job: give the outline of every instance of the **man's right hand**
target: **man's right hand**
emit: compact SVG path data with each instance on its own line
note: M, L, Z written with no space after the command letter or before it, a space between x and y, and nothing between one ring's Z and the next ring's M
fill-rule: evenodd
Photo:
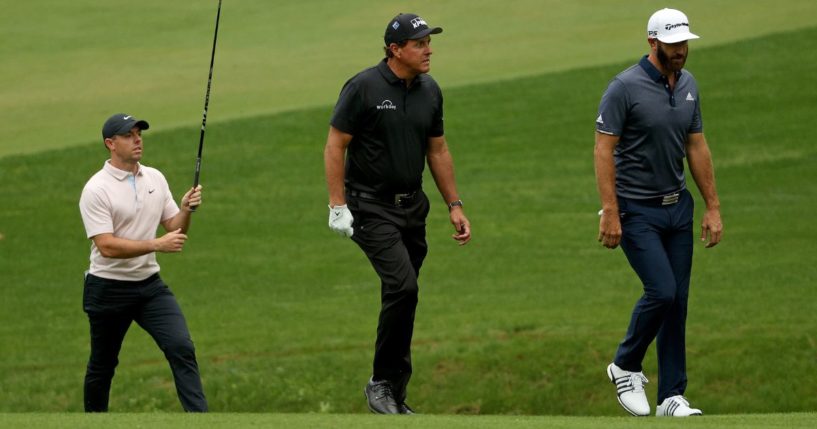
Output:
M161 237L156 239L156 252L172 253L181 252L184 244L187 238L186 234L181 233L181 229L177 229L167 233Z
M330 229L331 229L340 235L346 237L352 237L353 233L353 217L346 204L343 205L329 206L329 219L328 224Z

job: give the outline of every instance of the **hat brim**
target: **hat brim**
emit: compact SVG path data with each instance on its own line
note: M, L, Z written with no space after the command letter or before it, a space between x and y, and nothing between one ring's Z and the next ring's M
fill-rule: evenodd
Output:
M694 39L698 39L701 37L689 32L684 33L680 33L671 35L657 37L657 39L663 43L671 44Z
M124 124L116 131L115 135L123 135L129 133L133 127L137 127L141 130L145 130L149 129L149 125L148 121L135 119Z
M435 27L433 28L429 28L422 30L408 39L406 40L416 40L421 39L431 34L437 34L442 33L443 29L439 27Z

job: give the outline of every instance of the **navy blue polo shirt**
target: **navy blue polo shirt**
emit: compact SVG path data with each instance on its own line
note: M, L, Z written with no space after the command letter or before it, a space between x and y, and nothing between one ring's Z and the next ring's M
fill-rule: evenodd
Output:
M421 74L415 77L409 87L390 70L385 59L377 65L367 69L348 80L342 89L330 122L333 127L353 136L347 150L345 184L348 189L380 194L412 192L421 188L429 137L443 136L443 98L439 86L428 74Z
M618 74L610 83L600 102L596 126L598 132L621 137L614 151L616 170L616 194L625 198L642 199L663 196L686 188L684 172L685 144L690 133L699 133L703 130L697 84L693 76L685 69L677 73L675 88L671 91L666 77L644 56L639 63Z

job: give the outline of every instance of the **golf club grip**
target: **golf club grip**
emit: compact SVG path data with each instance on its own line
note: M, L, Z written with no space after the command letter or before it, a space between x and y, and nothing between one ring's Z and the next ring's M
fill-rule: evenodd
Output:
M197 159L195 173L193 188L194 189L198 186L199 182L200 171L201 159L200 155ZM191 206L190 209L191 212L195 212L197 208L197 206Z
M217 42L217 38L220 19L220 13L222 0L219 0L215 27L213 44L211 54L207 85L205 99L202 122L195 172L193 187L194 190L199 185L199 181L203 148L205 135L207 114L209 105L209 100L211 88L214 64L214 60ZM194 206L189 208L191 212L196 211L197 206Z

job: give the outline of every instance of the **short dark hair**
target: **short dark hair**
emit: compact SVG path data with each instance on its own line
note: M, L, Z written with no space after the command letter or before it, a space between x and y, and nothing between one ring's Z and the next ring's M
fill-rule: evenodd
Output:
M385 54L387 58L392 58L393 54L390 49L388 45L384 47ZM397 46L402 48L406 46L408 42L408 40L403 40L399 42L393 42L398 45Z

